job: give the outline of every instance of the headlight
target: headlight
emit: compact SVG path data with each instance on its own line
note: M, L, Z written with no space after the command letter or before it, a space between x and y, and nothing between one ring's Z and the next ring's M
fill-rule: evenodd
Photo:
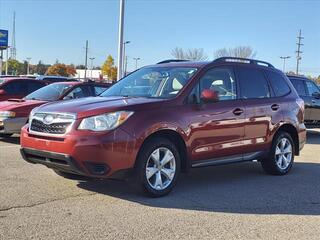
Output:
M8 118L15 117L16 113L15 115L15 112L9 111L0 111L0 117L3 118Z
M133 113L134 112L126 111L119 111L117 112L109 113L101 115L91 117L83 119L80 124L78 128L78 129L82 130L101 131L111 130L119 126L127 120Z

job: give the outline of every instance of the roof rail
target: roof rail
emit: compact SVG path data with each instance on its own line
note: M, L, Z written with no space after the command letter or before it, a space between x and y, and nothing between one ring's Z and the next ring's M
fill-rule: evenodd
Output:
M269 67L273 68L275 67L271 64L267 62L258 60L245 58L231 57L220 57L222 58L218 58L213 61L214 63L225 62L237 62L251 64L260 65Z
M173 62L186 62L190 60L176 59L167 59L169 60L165 60L157 63L158 64L163 64Z

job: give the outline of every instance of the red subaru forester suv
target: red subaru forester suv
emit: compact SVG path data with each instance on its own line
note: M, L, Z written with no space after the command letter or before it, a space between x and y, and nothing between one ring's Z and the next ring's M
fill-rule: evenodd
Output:
M250 59L228 58L219 58L212 62L164 61L155 65L144 67L130 74L104 92L101 96L48 104L35 108L30 115L29 124L23 127L21 138L21 152L24 159L31 163L39 163L55 170L58 174L68 177L75 175L82 175L97 178L115 178L132 176L138 186L152 196L158 197L169 193L176 183L180 173L191 168L248 161L259 160L264 170L268 173L276 175L283 175L289 172L293 164L294 156L299 154L306 141L306 129L304 123L304 102L298 95L290 82L284 74L268 63Z

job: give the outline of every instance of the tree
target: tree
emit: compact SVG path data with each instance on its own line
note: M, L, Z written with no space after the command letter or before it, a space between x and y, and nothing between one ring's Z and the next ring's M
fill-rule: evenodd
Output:
M6 64L8 64L8 73L12 75L17 75L24 74L24 69L23 64L18 61L19 60L9 59L8 62L7 62L3 65L3 69L7 68L6 67Z
M67 65L59 63L57 63L49 67L46 73L46 74L51 75L64 76L68 77L69 76L74 76L76 74L76 70L74 66L72 65Z
M76 69L85 69L85 65L81 64L80 65L76 65Z
M40 60L37 65L35 67L34 72L40 75L44 75L46 72L49 66L50 65L47 65L43 64Z
M256 52L249 46L237 46L239 47L232 48L226 49L228 48L223 48L216 51L215 52L214 54L215 58L225 57L229 57L248 58L253 58L256 56Z
M112 56L110 55L108 55L107 58L102 67L102 74L108 76L108 79L115 80L117 79L117 68L118 67L114 66L114 60Z
M181 48L177 47L171 51L171 55L177 59L183 59L187 60L200 61L207 60L208 58L208 56L204 53L203 49L199 48L197 48L189 49L185 50Z

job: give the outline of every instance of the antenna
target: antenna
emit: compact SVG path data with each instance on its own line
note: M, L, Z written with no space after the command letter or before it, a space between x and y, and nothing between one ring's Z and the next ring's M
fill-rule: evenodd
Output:
M10 59L14 59L15 61L16 57L16 48L15 33L15 22L16 14L14 10L13 15L13 22L12 37L12 41L10 51Z

